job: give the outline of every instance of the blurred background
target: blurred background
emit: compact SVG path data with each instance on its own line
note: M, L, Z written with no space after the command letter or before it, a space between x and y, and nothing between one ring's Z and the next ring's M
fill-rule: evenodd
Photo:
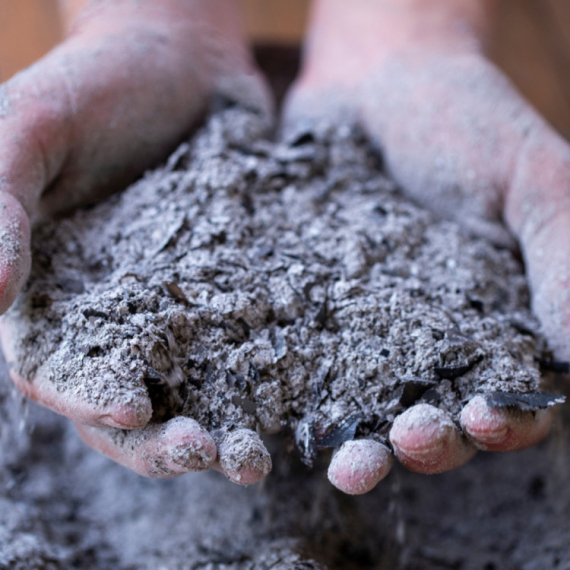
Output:
M566 0L502 0L498 3L499 17L491 39L491 57L505 71L524 94L563 135L570 138L570 2ZM310 0L244 0L249 34L257 48L256 52L260 65L271 75L276 92L282 93L298 67L299 47L303 34ZM57 0L0 0L0 81L4 81L40 57L61 39L62 28L57 9Z

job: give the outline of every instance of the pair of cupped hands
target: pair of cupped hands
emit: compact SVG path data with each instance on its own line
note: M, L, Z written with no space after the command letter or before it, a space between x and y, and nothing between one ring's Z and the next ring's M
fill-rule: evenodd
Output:
M484 33L492 18L492 6L482 0L460 3L450 0L317 0L313 8L301 73L286 100L283 120L285 127L301 119L338 115L354 117L382 153L389 172L411 196L442 217L453 218L472 234L483 235L504 247L520 247L526 265L534 309L557 356L570 356L570 146L525 102L505 77L485 58ZM216 91L224 91L269 113L272 107L265 83L253 64L240 23L239 5L235 0L101 0L89 2L71 27L67 39L44 58L0 87L0 312L6 312L26 280L30 266L30 230L33 220L65 212L80 204L97 200L124 186L145 169L163 159L191 131ZM391 449L371 440L348 442L335 452L328 471L330 482L347 493L365 493L389 472L394 456L409 470L437 474L468 462L477 450L504 451L528 447L546 436L552 422L551 412L517 412L489 407L482 397L474 397L461 413L461 432L444 412L425 404L414 406L396 419L390 434ZM45 377L21 378L12 370L12 380L26 396L72 419L86 443L141 475L152 475L160 463L163 476L174 476L211 467L222 471L233 481L250 484L267 475L267 463L226 462L224 454L231 453L191 418L176 418L160 426L148 425L152 412L149 398L133 394L132 403L100 408L76 395L58 392ZM11 362L9 327L0 326L7 362ZM122 438L111 436L117 428L125 430Z

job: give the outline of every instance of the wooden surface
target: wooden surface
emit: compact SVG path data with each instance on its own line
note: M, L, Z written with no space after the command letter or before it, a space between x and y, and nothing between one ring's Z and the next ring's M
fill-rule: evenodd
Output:
M499 16L492 38L491 49L492 57L508 74L523 93L561 132L570 137L570 0L502 0L498 2ZM4 81L17 71L34 61L53 46L61 36L61 29L55 0L0 0L0 80ZM298 44L303 36L309 0L244 0L246 25L252 39L259 43Z
M60 25L56 0L0 0L0 81L4 81L15 73L40 57L56 44L60 37Z

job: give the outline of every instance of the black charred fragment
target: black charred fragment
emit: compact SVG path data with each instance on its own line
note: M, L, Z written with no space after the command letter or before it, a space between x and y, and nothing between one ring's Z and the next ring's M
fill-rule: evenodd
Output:
M315 142L315 138L312 132L308 131L298 135L289 143L291 147L297 147L302 146L307 144L311 144Z
M253 385L258 384L260 381L260 374L257 368L250 359L249 364L248 377Z
M435 367L434 371L439 378L453 380L462 376L472 369L474 365L474 363L458 366Z
M232 374L231 372L227 372L226 380L228 383L228 374L231 379L232 384L233 385L229 387L234 387L240 391L244 391L247 386L246 380L243 375L239 374L240 373Z
M327 300L325 299L322 303L314 319L314 325L321 329L326 325L327 317L328 317Z
M474 298L469 297L469 302L471 307L476 310L480 313L483 314L485 309L484 304L481 300Z
M250 195L246 193L243 193L241 203L243 208L244 208L248 215L252 216L255 212L254 202L253 201Z
M550 360L551 359L538 358L538 362L542 371L546 371L561 374L570 374L570 362Z
M548 408L556 404L560 404L565 401L565 397L553 394L542 392L537 392L522 394L510 393L497 391L487 393L483 395L488 405L495 408L512 408L524 411L535 411Z
M244 337L241 330L231 323L227 321L222 321L220 325L223 329L230 333L229 336L232 341L243 341Z
M86 354L87 357L97 357L101 356L104 352L104 350L99 346L92 346L91 348L90 346Z
M88 308L83 311L83 315L88 319L92 317L95 318L99 318L106 319L110 316L106 313L93 309Z
M164 381L164 379L162 375L152 367L148 366L145 378L145 383L156 384Z
M318 451L315 435L314 419L310 416L302 419L298 424L295 433L295 444L300 453L302 462L309 467L312 467Z
M157 371L153 368L148 366L144 380L152 406L153 412L152 419L156 421L165 421L173 417L178 411L181 403L164 377Z
M194 304L189 301L185 294L182 290L176 283L172 282L164 282L163 286L166 292L176 299L188 306L194 306Z
M254 402L248 399L237 396L232 396L232 403L236 406L242 408L245 413L249 414L253 414L256 412L257 406Z
M251 326L241 317L237 319L237 322L242 329L244 337L247 341L250 338Z
M524 323L519 320L515 319L511 319L509 322L512 327L520 333L524 335L534 337L536 336L536 332L530 328Z
M434 367L434 371L437 376L441 379L446 379L453 380L458 378L462 376L468 372L477 364L482 360L482 356L468 363L463 365L456 366L452 366Z
M441 394L439 394L435 388L429 388L422 396L422 400L427 403L434 405L436 405L440 403L442 398Z
M225 377L228 388L234 388L236 381L235 377L230 371L226 371L226 375Z
M390 351L388 349L384 348L380 351L380 356L384 357L386 358L390 356Z
M264 259L269 257L273 255L274 251L274 247L270 244L267 244L260 246L257 250L254 256L258 259Z
M203 383L203 379L192 376L188 376L186 379L186 382L194 387L199 389L202 387Z
M416 403L424 394L428 390L438 384L436 382L431 380L427 380L416 378L405 380L404 386L398 391L400 392L399 399L400 404L406 409Z
M318 371L318 375L314 387L314 392L318 403L322 400L322 395L324 386L326 381L329 376L330 371L331 367L329 363L325 363L325 364L321 366L320 370Z
M213 373L213 369L210 362L209 361L206 365L205 370L205 382L210 383L212 380L214 375Z
M325 436L319 441L317 443L318 448L336 448L348 441L352 441L355 437L356 431L361 421L361 415L353 415L348 418L339 426Z

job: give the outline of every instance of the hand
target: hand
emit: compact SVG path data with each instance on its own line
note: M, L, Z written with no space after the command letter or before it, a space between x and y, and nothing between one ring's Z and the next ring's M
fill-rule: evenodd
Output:
M471 233L483 235L504 246L519 243L525 258L533 307L553 348L560 357L570 357L570 305L568 301L570 280L570 146L556 134L484 56L482 33L493 11L482 2L456 3L445 0L360 0L348 8L342 0L324 0L316 4L302 74L289 97L285 112L286 123L318 114L352 114L382 151L389 172L413 198L443 216L453 218ZM550 412L514 412L489 407L479 395L466 405L461 414L462 435L445 413L424 403L411 408L395 420L389 437L397 458L409 469L423 473L437 473L461 466L479 449L504 452L533 445L547 434L552 420ZM349 493L367 492L389 471L391 456L378 446L373 451L368 441L356 441L342 447L333 458L328 476L337 487Z
M240 27L236 4L233 0L147 0L143 2L117 1L91 2L78 18L68 38L42 60L0 87L0 297L0 312L4 312L11 304L28 275L30 264L30 224L37 217L61 213L80 204L97 200L122 187L154 163L166 157L189 132L205 110L213 91L226 90L268 111L270 107L263 83L253 68ZM145 427L153 412L145 385L125 386L127 403L101 406L76 393L59 393L47 377L21 378L12 370L13 381L25 395L79 423L79 431L89 444L139 473L152 476L169 476L213 466L219 452L220 469L239 482L252 482L267 474L267 456L258 464L227 463L232 448L224 438L217 442L193 420L180 417L160 427ZM11 362L10 331L4 322L1 332L7 361ZM247 432L246 438L251 448L261 445L255 434Z

